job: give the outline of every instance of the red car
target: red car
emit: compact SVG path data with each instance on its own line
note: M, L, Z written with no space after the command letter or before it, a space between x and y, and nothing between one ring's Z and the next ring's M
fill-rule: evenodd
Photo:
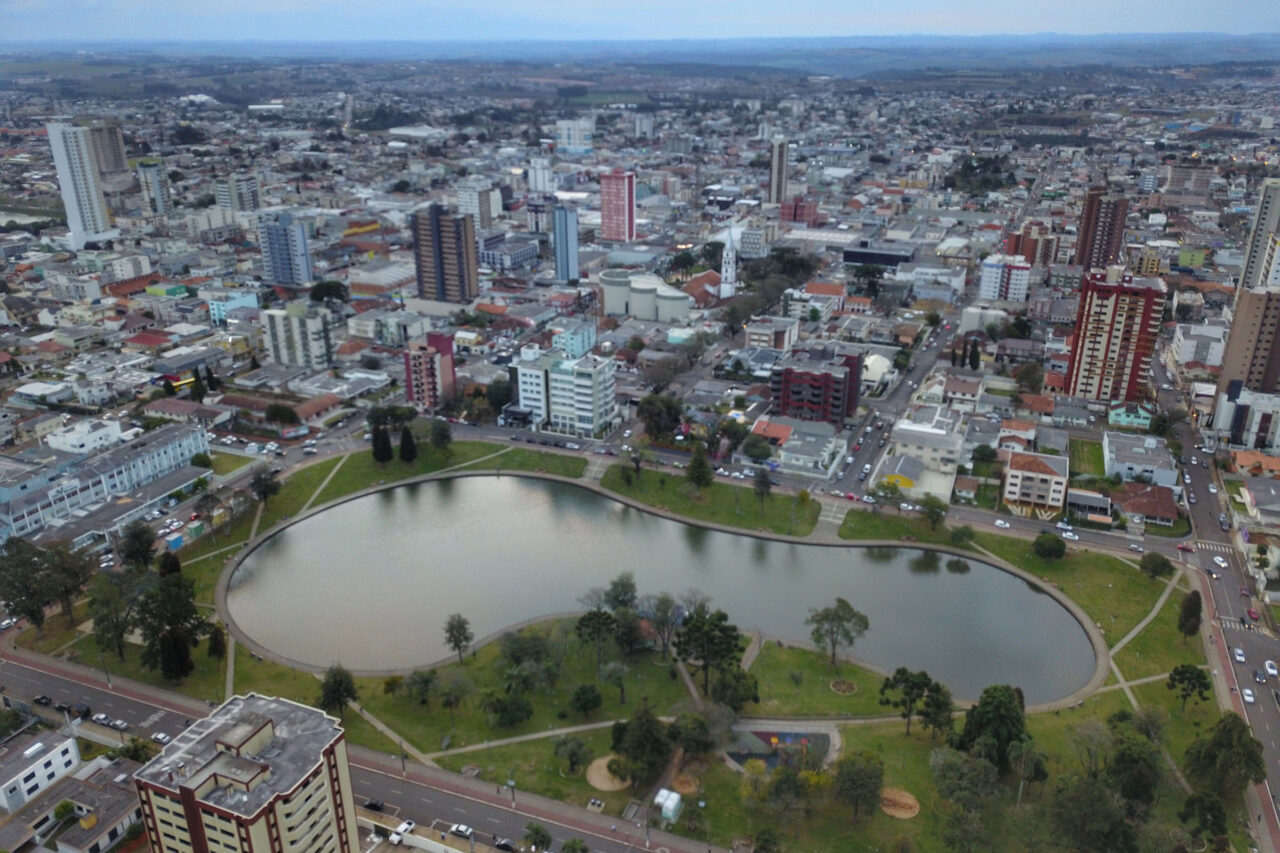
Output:
M1177 550L1194 554L1195 550L1194 546L1186 544L1177 544Z
M1257 610L1251 609L1247 609L1246 613L1252 621L1260 621L1260 615Z
M861 443L854 444L853 451L856 453L860 451L862 446Z
M845 495L846 499L857 502L859 499L857 495L851 492Z

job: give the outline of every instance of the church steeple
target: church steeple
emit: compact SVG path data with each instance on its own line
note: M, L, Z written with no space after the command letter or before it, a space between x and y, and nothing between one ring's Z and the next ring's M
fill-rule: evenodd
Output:
M736 294L737 278L737 257L732 228L731 225L728 229L728 236L723 250L720 277L719 295L721 299L731 298Z

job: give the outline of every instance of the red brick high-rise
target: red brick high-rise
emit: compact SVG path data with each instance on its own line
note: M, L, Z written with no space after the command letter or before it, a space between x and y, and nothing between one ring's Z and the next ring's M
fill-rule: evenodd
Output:
M1157 335L1162 321L1166 292L1164 282L1157 278L1134 278L1117 265L1104 270L1087 272L1082 283L1073 343L1064 392L1068 395L1103 401L1134 401L1148 397L1148 383Z
M615 170L600 176L601 219L601 239L613 242L634 242L636 238L636 175L632 172L625 172L620 169Z
M406 398L420 411L434 410L454 397L456 383L453 341L449 335L438 333L428 333L425 342L415 341L409 343L404 353L404 360L406 371Z
M1092 187L1087 191L1080 223L1074 263L1087 270L1102 269L1117 261L1124 246L1124 228L1128 207L1127 199L1123 195L1111 193L1104 187Z

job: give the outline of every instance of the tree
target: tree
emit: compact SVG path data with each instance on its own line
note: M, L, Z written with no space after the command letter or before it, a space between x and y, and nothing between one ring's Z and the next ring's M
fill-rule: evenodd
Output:
M968 751L982 738L990 737L991 753L988 757L1002 773L1009 767L1009 745L1021 737L1025 729L1024 710L1020 692L1007 685L993 685L984 689L977 704L967 710L963 730L955 740L956 748Z
M701 491L714 483L714 475L701 442L695 442L691 459L686 471L686 479L696 490Z
M919 504L919 509L929 526L931 530L936 530L945 518L948 510L948 504L933 494L926 494Z
M472 642L474 638L469 626L469 621L459 613L453 613L448 618L444 630L447 644L458 656L460 665L463 661L463 655Z
M418 670L411 673L407 680L407 693L412 698L416 698L420 704L424 705L428 704L431 690L434 685L436 678L436 670Z
M590 748L580 737L566 735L557 739L554 744L553 751L556 757L564 758L567 762L569 774L576 774L580 768L591 760L592 752Z
M964 810L973 812L979 808L983 800L996 792L999 785L999 774L994 765L986 759L965 754L949 748L933 749L929 756L929 766L939 795Z
M399 445L399 457L402 462L411 463L416 460L418 454L416 445L416 441L411 430L407 424L402 428Z
M1014 372L1014 378L1020 391L1029 394L1039 394L1043 386L1044 371L1041 363L1032 361L1019 366Z
M586 683L578 686L570 697L569 704L570 709L586 717L601 706L603 701L599 690L594 684Z
M805 624L812 627L811 636L814 643L829 650L831 667L837 666L837 653L840 646L852 648L858 638L864 635L869 626L869 621L867 616L854 608L847 600L838 597L834 605L819 609L811 609Z
M628 721L620 752L628 764L633 784L640 785L656 777L666 765L671 753L672 746L664 726L651 709L647 700L642 700L641 706Z
M772 484L769 473L765 467L758 467L755 472L753 480L753 490L761 505L761 512L763 513L766 500L769 498L772 488Z
M743 766L742 778L739 785L739 794L745 805L752 810L758 809L765 804L768 794L768 769L763 760L757 759L749 759Z
M181 573L182 568L180 559L176 553L172 551L163 551L157 562L157 574L162 577Z
M539 823L530 821L525 828L525 833L523 837L524 842L534 849L539 850L547 850L553 842L552 833Z
M1181 603L1177 625L1178 631L1183 635L1185 644L1186 638L1192 637L1200 631L1202 617L1202 600L1199 590L1193 590L1184 597Z
M621 573L611 581L604 594L604 603L610 610L617 611L624 608L635 609L637 602L637 590L634 573L627 571Z
M629 668L620 662L610 662L600 667L599 676L602 681L618 688L620 693L619 704L626 704L626 678L629 673Z
M196 375L193 382L188 388L188 394L190 399L198 403L202 402L204 398L208 395L209 390L200 377Z
M1032 736L1024 732L1022 737L1010 744L1009 753L1012 766L1017 774L1018 786L1015 805L1020 805L1024 784L1029 781L1042 781L1048 778L1044 754L1038 749Z
M595 646L597 653L597 667L601 666L603 662L604 643L613 634L615 622L614 617L609 613L601 609L596 609L587 612L580 617L575 625L575 633L582 642Z
M448 450L452 441L451 425L446 421L442 420L431 420L429 439L432 447L438 451L444 452Z
M1148 552L1140 559L1140 568L1149 578L1166 577L1172 575L1174 568L1170 560L1163 555L1155 552Z
M300 419L297 413L293 407L279 403L272 403L266 407L264 414L265 420L271 423L286 424L296 424L300 423Z
M678 613L675 599L669 594L664 592L653 598L646 608L649 614L650 625L659 643L662 660L666 659L677 625L677 619Z
M739 666L743 638L738 628L729 622L727 614L722 610L711 611L704 605L691 613L676 634L675 647L678 659L701 667L704 693L709 695L711 672Z
M195 602L195 590L193 581L179 573L160 576L143 595L137 610L137 627L143 639L141 662L144 667L151 669L159 668L168 680L179 680L191 671L190 647L193 641L207 631L207 623Z
M997 458L997 451L989 445L983 444L975 447L972 454L972 458L974 462L994 462Z
M737 714L749 703L759 702L757 677L745 671L739 665L720 670L711 687L711 697L714 702L727 707Z
M380 465L384 465L392 460L395 454L387 427L383 426L375 426L372 431L371 442L371 452L373 460Z
M969 355L969 366L971 370L979 370L981 367L981 354L978 342L974 339Z
M879 755L869 750L842 756L836 763L833 785L833 793L837 801L853 810L853 820L857 821L862 811L874 809L879 803L884 780L884 764Z
M336 280L322 280L313 285L310 291L310 300L314 302L325 302L330 300L347 301L348 296L346 286Z
M498 377L490 382L485 395L492 410L496 412L501 412L503 408L511 402L512 396L511 382L506 377Z
M579 838L574 837L565 840L562 845L561 849L561 853L589 853L589 847L586 842Z
M224 629L219 625L214 624L209 630L206 650L208 657L218 660L222 660L226 657L227 651L226 635Z
M767 440L758 434L750 434L743 441L741 445L741 451L758 464L768 460L772 455L772 448Z
M59 602L63 615L71 620L74 597L94 575L96 571L91 555L86 550L73 548L67 542L54 542L43 550L43 565L50 591Z
M204 368L204 385L211 391L216 391L221 387L221 383L215 375L214 375L210 366L206 365Z
M953 529L950 534L951 544L960 547L966 546L974 540L976 533L970 525L963 525ZM951 565L949 561L948 568L950 569Z
M1033 543L1033 552L1038 556L1045 559L1057 559L1063 557L1066 552L1065 542L1054 534L1045 532L1038 535Z
M684 404L674 396L658 394L647 394L637 405L637 417L644 425L646 434L656 440L671 436L679 426L684 412Z
M320 692L316 705L331 714L336 713L340 718L344 718L347 704L358 699L358 692L351 673L339 664L333 664L326 671L322 680Z
M1212 687L1209 677L1203 670L1192 664L1179 664L1170 671L1166 686L1171 691L1176 690L1181 700L1181 711L1185 712L1187 702L1194 694L1200 702L1207 701Z
M1106 778L1131 807L1146 811L1154 802L1160 779L1161 755L1159 748L1129 726L1122 726L1116 734L1106 772Z
M262 503L265 510L270 498L280 491L281 485L275 476L265 469L259 468L253 475L249 484L249 488L254 497Z
M440 688L440 702L450 713L451 727L454 722L456 708L460 706L473 689L472 683L461 672L451 672Z
M896 507L900 516L902 511L901 506L904 496L901 489L896 483L890 481L882 480L873 488L874 495L880 504L891 505Z
M949 688L939 682L935 682L932 688L927 694L923 705L919 712L921 723L932 732L932 737L936 738L942 734L951 732L954 725L955 704Z
M517 693L502 698L497 704L495 711L496 721L501 727L511 727L524 722L531 718L533 711L532 705L525 695Z
M626 607L621 607L614 612L614 638L623 657L628 658L639 652L645 645L646 641L640 617L633 609Z
M935 328L941 324L943 319L941 314L935 310L932 310L927 313L925 318L928 325Z
M71 819L76 813L77 808L75 804L68 800L64 800L55 807L53 815L55 822L59 824L63 823Z
M1240 797L1249 783L1261 783L1267 777L1262 745L1252 734L1247 723L1234 713L1226 711L1210 730L1195 740L1186 750L1185 758L1188 775L1197 789L1213 791L1229 798Z
M122 662L125 656L124 639L134 627L137 607L143 594L155 578L143 570L135 569L119 573L100 573L90 582L89 591L90 597L89 614L93 621L93 633L98 647L104 651L114 651Z
M26 619L40 631L44 623L46 607L56 591L48 566L45 551L38 546L21 537L10 537L0 549L0 594L11 612Z
M707 755L715 749L715 740L705 717L693 713L685 712L678 715L668 728L668 735L673 743L682 749L685 758Z
M1227 823L1226 814L1221 798L1214 792L1207 791L1190 794L1177 815L1179 819L1184 825L1189 825L1189 830L1196 839L1215 837L1227 834Z
M1060 836L1076 849L1112 853L1137 853L1137 843L1133 827L1127 819L1126 810L1117 793L1101 780L1082 775L1068 775L1060 779L1054 799L1050 804L1050 814L1053 824Z
M125 565L140 569L146 569L150 567L155 557L155 546L156 536L152 528L143 521L137 520L128 524L122 532L118 549L122 560Z
M926 671L912 672L904 667L899 667L892 675L885 678L880 689L880 704L901 709L901 715L906 722L906 734L910 734L911 720L917 709L934 689L936 684ZM896 691L896 696L890 694Z

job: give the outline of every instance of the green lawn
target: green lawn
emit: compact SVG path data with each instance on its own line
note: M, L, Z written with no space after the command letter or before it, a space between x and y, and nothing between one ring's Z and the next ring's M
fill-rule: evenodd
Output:
M1191 525L1189 519L1185 516L1179 515L1177 521L1170 527L1153 524L1144 525L1144 535L1150 536L1180 538L1189 535L1191 531Z
M477 442L454 441L445 451L436 450L426 440L419 440L417 444L419 455L413 463L404 463L397 458L382 466L373 461L371 450L356 451L349 455L345 463L312 504L316 506L347 494L382 483L390 483L434 472L445 468L468 463L502 449L500 445Z
M856 540L862 539L899 540L912 539L921 543L950 544L950 532L944 525L933 531L918 513L898 514L897 509L877 512L850 509L846 514L839 531L839 536L844 539Z
M554 755L555 737L495 747L479 751L441 757L437 761L443 768L456 772L474 764L479 770L477 778L505 787L507 780L515 780L517 801L521 792L530 792L585 808L591 798L600 798L606 803L604 814L619 817L634 794L629 790L611 793L598 791L585 780L585 767L572 776L567 771L567 763ZM576 735L588 745L593 759L609 755L612 732L606 729Z
M587 458L566 454L536 451L523 448L514 448L494 459L481 461L467 466L462 470L489 470L541 472L576 478L581 478L587 466Z
M826 655L811 650L782 647L775 642L766 642L749 670L757 679L761 702L747 706L742 713L747 716L772 717L849 715L855 716L891 715L894 711L879 704L879 691L883 676L843 661L833 670ZM836 678L855 683L858 691L851 695L839 695L831 689L831 682ZM799 686L793 679L793 674L800 674Z
M192 651L193 672L177 684L164 680L158 670L144 669L141 662L142 647L127 642L125 646L125 658L122 662L114 652L102 652L92 636L86 635L77 640L71 648L71 659L86 666L108 672L113 676L125 677L139 682L174 691L195 698L219 703L224 699L225 673L224 662L209 657L207 653L207 640L203 640Z
M213 474L221 476L237 470L251 463L252 459L242 455L211 452Z
M1001 463L997 461L975 461L972 465L972 472L973 476L981 478L1000 479L1002 476L1003 467Z
M646 470L628 486L621 477L623 466L615 465L609 468L600 483L603 488L625 496L641 503L694 519L753 530L762 529L785 535L806 536L813 530L820 512L818 501L810 500L802 505L797 496L775 494L768 497L762 513L761 505L752 488L717 482L699 493L692 489L683 473Z
M341 457L332 457L299 469L282 482L280 492L271 498L263 512L258 530L260 534L268 530L278 522L299 512L323 481L337 465Z
M1081 475L1101 477L1105 476L1105 462L1101 443L1084 439L1070 438L1069 443L1069 457L1070 471L1073 476Z
M1177 631L1177 620L1183 595L1175 591L1155 619L1115 656L1116 664L1125 677L1130 680L1170 672L1177 664L1186 663L1203 664L1205 660L1202 644L1199 637L1185 638Z
M582 646L572 633L573 619L548 621L524 630L543 632L564 653L562 674L553 688L536 688L529 696L534 714L527 722L506 729L491 725L478 704L479 692L487 688L503 693L502 678L507 664L500 658L498 642L490 643L467 656L463 664L454 663L437 669L436 691L425 707L402 691L395 696L385 693L382 678L357 679L361 705L424 752L441 751L446 735L452 748L593 721L627 718L645 696L660 715L670 713L678 702L689 698L682 681L671 678L672 665L646 653L625 663L630 669L626 684L626 703L621 703L618 689L597 680L596 652ZM603 705L587 717L568 711L568 697L582 683L596 683L603 697ZM471 685L471 692L453 716L438 703L439 686L458 676ZM616 660L616 653L606 653L605 661Z
M1089 552L1081 549L1070 550L1067 556L1059 560L1048 560L1033 554L1031 541L984 532L977 532L975 542L1015 566L1023 569L1058 587L1084 609L1102 629L1109 644L1119 640L1151 610L1163 587L1161 583L1149 579L1138 570L1127 565L1113 556Z
M73 603L72 619L66 619L59 608L57 612L46 617L45 623L40 631L29 625L20 632L15 639L16 645L44 654L52 654L77 638L76 626L88 619L88 599Z
M992 510L998 510L1000 506L1001 487L994 484L980 484L977 489L975 495L975 504L980 507Z

